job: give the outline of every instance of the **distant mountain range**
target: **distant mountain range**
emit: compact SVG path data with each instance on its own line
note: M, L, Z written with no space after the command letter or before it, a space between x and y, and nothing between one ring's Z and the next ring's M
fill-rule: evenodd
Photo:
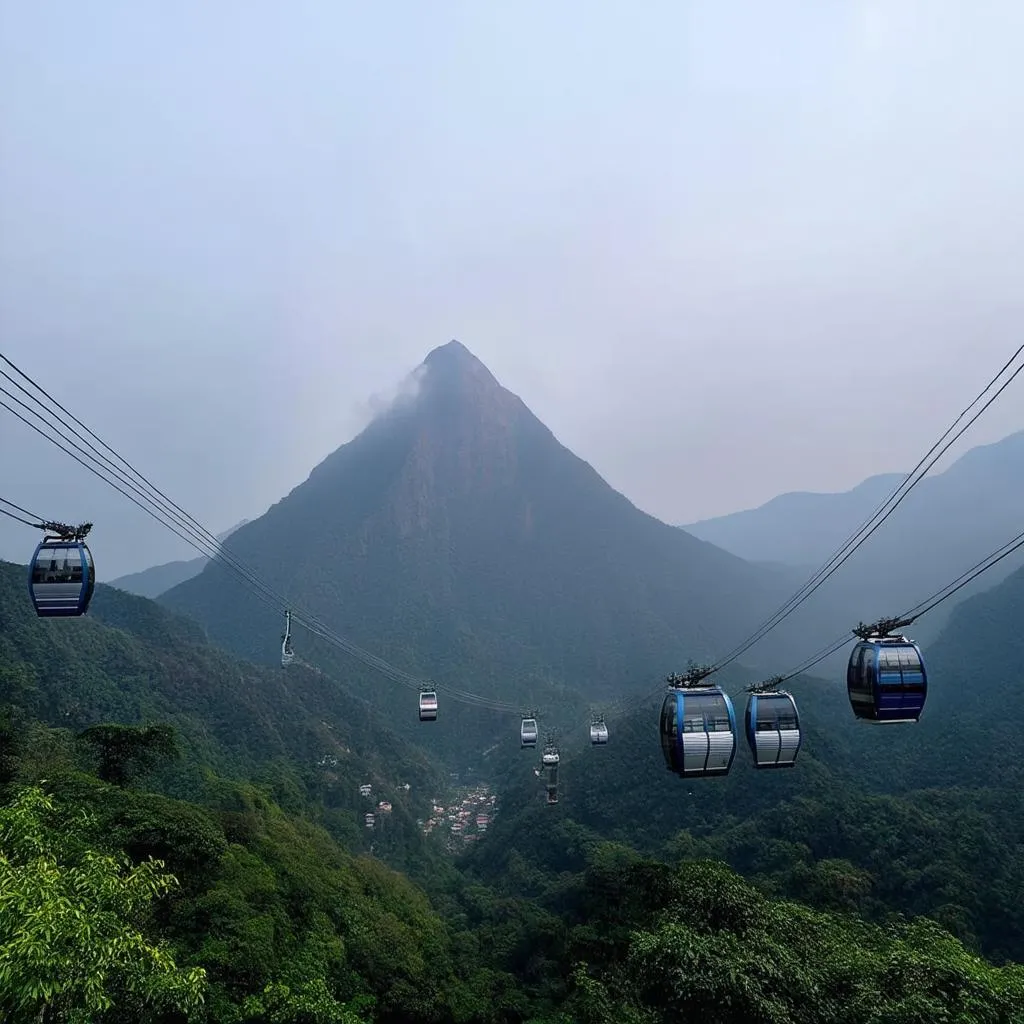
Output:
M1020 532L1024 515L1024 430L995 443L970 449L943 472L923 479L876 532L821 589L821 596L833 595L866 619L893 614L912 606L959 575ZM801 571L805 578L815 571L867 520L904 478L906 474L887 474L869 478L847 492L833 494L800 492L783 494L756 508L684 525L681 529L752 562L783 563ZM959 601L1000 581L1024 563L1024 554L1007 558L956 597ZM921 621L922 636L934 638L954 603Z
M122 576L110 581L109 585L135 595L150 598L155 598L180 583L200 573L210 560L205 555L187 560L176 560ZM238 529L248 523L248 518L243 520L217 536L217 540L222 542Z

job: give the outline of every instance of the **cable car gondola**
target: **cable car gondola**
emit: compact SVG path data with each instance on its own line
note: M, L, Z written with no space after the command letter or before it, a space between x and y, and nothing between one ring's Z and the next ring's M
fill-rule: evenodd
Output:
M547 769L548 775L546 783L547 799L547 804L558 804L558 777L560 756L556 746L549 740L542 755L542 766Z
M736 734L735 712L730 698L716 685L694 684L674 688L665 696L660 717L660 731L662 748L668 770L682 777L722 776L729 772L736 752Z
M762 769L793 767L802 741L798 711L794 698L788 692L775 690L767 692L753 693L748 700L745 717L745 729L749 745L754 757L755 768Z
M592 745L603 745L608 743L609 734L607 726L603 718L600 717L593 720L590 726L590 741Z
M847 670L847 691L853 712L859 720L879 724L917 722L921 715L927 694L927 674L919 646L902 635L891 636L884 630L877 632L865 630L851 652Z
M88 609L95 586L95 572L92 556L84 540L90 529L90 523L78 528L63 527L59 524L46 523L43 527L48 530L59 529L59 536L46 535L36 548L29 567L29 593L38 617L63 617L84 615Z
M281 661L282 667L287 667L294 661L294 653L291 642L291 615L290 611L286 611L286 631L282 638L281 657Z
M521 723L521 749L535 747L538 739L538 727L536 718L524 718Z
M421 722L428 721L434 721L437 717L438 703L436 691L422 691L419 697L419 718Z

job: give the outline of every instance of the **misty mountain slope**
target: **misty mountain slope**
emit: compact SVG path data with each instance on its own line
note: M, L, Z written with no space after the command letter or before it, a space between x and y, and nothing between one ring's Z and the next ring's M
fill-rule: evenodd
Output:
M1009 786L1024 790L1024 568L1020 568L987 591L973 595L954 608L940 636L926 651L930 676L930 693L922 720L919 761L939 783Z
M177 560L150 567L142 571L125 575L110 581L109 585L141 597L154 599L164 592L201 572L209 560L205 555L188 560Z
M821 598L852 622L894 614L914 605L960 575L1019 532L1024 504L1024 432L1015 433L996 443L970 449L941 474L924 478L884 523L821 589ZM839 494L783 494L761 507L686 526L685 530L746 558L818 567L875 511L903 475L872 477L848 492ZM936 638L956 603L994 585L1024 563L1024 553L1005 560L920 623L916 634L927 643Z
M838 493L792 492L779 495L760 506L688 524L681 529L752 562L774 562L813 569L831 555L841 543L867 519L903 478L905 474L883 474L868 478L849 491Z
M127 574L110 581L108 585L142 597L155 598L180 583L198 574L210 561L205 555L186 560L178 560L147 568L138 572ZM246 519L216 537L221 542L250 520Z
M688 659L720 655L788 595L792 580L748 563L641 512L570 451L461 344L454 342L433 351L418 372L419 392L370 424L362 434L330 455L290 494L230 538L227 548L283 594L324 619L331 627L409 671L434 674L466 690L507 700L550 699L560 683L576 693L602 700L649 684ZM281 622L213 564L160 599L203 622L218 643L261 661L275 657ZM335 666L352 672L352 663L338 660Z

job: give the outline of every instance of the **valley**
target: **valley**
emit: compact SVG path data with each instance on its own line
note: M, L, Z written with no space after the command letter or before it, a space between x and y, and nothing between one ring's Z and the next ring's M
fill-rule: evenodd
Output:
M183 885L158 927L188 970L201 971L207 1020L299 1019L312 999L322 1020L559 1021L608 1011L625 1020L661 1005L643 986L642 947L726 941L748 943L729 900L763 908L763 928L861 929L855 942L878 948L868 929L906 920L906 957L974 957L960 985L988 986L992 1021L1008 1021L1024 990L1024 753L1019 705L1024 569L1002 571L955 602L926 652L930 691L920 724L883 731L852 723L846 694L823 658L792 675L802 741L794 769L756 772L741 728L724 778L679 778L667 771L658 729L659 675L733 644L780 603L792 578L649 519L571 455L464 347L454 342L427 356L417 399L386 413L269 512L210 542L185 578L153 600L100 584L84 618L38 619L24 595L24 567L0 565L1 781L10 795L44 785L58 803L48 814L90 814L92 842L159 859ZM775 655L788 664L807 653L806 621L827 622L838 606L816 597L763 646L717 670L714 679L738 703ZM287 594L296 656L283 665L274 616L252 598ZM707 871L719 872L705 924L693 916L693 890ZM429 688L438 695L436 720L417 720L415 695ZM296 542L329 507L332 526L314 547ZM558 803L545 802L546 757L556 750ZM539 716L538 746L521 749L520 717ZM360 910L327 909L337 887L364 900ZM588 724L599 712L610 729L607 747L588 741ZM687 938L656 907L686 905ZM880 1007L902 995L869 987L856 996ZM238 873L244 862L266 878L260 891ZM261 941L251 929L270 912L278 921ZM417 924L389 908L414 900ZM784 562L785 551L762 548L763 562ZM973 547L996 530L982 525Z

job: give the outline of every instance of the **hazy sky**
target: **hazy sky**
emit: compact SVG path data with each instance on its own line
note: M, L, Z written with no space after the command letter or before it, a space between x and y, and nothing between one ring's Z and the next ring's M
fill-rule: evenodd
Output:
M365 424L372 405L435 346L459 337L569 445L644 509L676 523L758 504L786 489L844 490L872 472L907 470L1021 339L1024 308L1023 4L1018 0L642 0L638 3L417 0L384 4L241 0L0 2L0 348L214 532L262 512ZM0 494L52 517L92 518L101 579L191 551L0 408ZM976 445L1024 427L1024 383L1019 384L967 436ZM0 556L24 561L36 535L0 522Z

